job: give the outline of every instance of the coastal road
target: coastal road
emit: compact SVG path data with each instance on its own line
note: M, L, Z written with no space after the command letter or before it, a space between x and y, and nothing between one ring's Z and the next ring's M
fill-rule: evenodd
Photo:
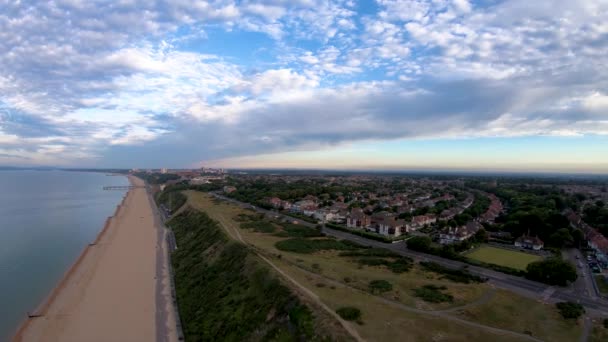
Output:
M470 273L486 278L497 287L511 291L526 297L547 302L571 301L582 304L596 316L608 316L608 301L573 290L572 287L566 288L558 288L523 278L456 261L414 251L407 249L405 242L387 243L368 239L345 232L323 227L323 233L341 239L353 241L363 245L388 249L403 256L410 257L417 261L432 261L446 267L457 269L465 267ZM232 203L244 208L254 209L258 212L278 217L291 221L296 221L303 226L315 227L315 224L270 210L260 208L211 192L210 194L218 198Z

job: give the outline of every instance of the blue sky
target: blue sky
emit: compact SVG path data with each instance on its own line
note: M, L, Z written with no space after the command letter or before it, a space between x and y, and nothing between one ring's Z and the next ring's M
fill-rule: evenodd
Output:
M5 2L0 13L0 165L42 165L104 167L194 167L198 166L399 169L500 170L587 172L608 173L608 1L432 0L323 1L319 0L218 1L89 1L63 0L51 2Z

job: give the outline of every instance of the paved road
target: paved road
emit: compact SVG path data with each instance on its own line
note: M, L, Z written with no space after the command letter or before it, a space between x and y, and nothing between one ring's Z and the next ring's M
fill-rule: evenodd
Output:
M578 274L578 278L571 288L571 292L579 293L584 294L590 298L594 299L598 297L593 282L593 274L587 264L587 261L579 250L574 248L570 248L563 251L563 256L575 266Z
M345 232L324 227L323 232L327 235L342 239L353 241L363 245L388 249L401 255L410 257L417 261L432 261L447 267L454 268L466 267L470 273L487 278L490 282L496 286L530 298L549 302L570 301L582 304L588 309L589 313L595 316L608 316L608 300L592 297L583 292L575 291L572 287L566 288L556 288L520 277L510 275L452 260L413 251L407 249L404 242L394 243L385 243L368 239ZM260 208L223 196L217 193L209 193L214 196L245 208L250 208L262 213L277 216L286 220L295 221L305 226L316 227L314 224L273 211Z

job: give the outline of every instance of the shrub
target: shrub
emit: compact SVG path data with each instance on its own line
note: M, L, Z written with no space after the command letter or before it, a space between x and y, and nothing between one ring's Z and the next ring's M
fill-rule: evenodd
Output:
M338 309L337 308L336 312L341 317L346 320L349 321L356 321L360 320L361 316L361 312L358 308L352 307L342 307Z
M257 220L259 221L255 221L245 222L240 224L240 227L244 229L252 229L256 232L269 233L273 233L276 229L272 223L268 221L264 220Z
M289 223L281 223L282 228L283 226L283 231L276 234L277 236L286 237L323 237L324 235L319 229L311 228L306 226L293 224Z
M331 239L317 239L293 238L281 241L280 241L275 244L276 248L280 250L297 253L308 254L323 250L346 250L355 249L352 246L342 243L342 241Z
M453 296L440 291L447 289L445 286L438 286L429 284L419 288L413 290L414 296L420 298L425 301L433 303L452 302L453 300Z
M467 271L463 269L453 269L445 267L434 262L420 262L420 264L425 270L440 274L445 278L455 282L464 283L472 283L470 282L479 283L484 282L487 280L478 276L473 275Z
M374 280L369 283L369 288L372 293L382 293L386 292L391 291L393 287L391 283L385 280Z
M585 313L585 310L583 306L577 303L569 302L560 302L555 305L564 319L577 319Z

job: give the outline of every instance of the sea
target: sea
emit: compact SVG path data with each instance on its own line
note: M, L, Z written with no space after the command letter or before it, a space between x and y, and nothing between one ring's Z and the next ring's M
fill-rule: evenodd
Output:
M0 341L8 341L18 326L27 316L27 311L33 311L48 295L88 243L92 242L103 226L107 217L112 215L125 194L125 190L103 190L103 186L122 186L130 184L125 176L107 175L103 173L63 171L23 171L9 170L0 172Z

